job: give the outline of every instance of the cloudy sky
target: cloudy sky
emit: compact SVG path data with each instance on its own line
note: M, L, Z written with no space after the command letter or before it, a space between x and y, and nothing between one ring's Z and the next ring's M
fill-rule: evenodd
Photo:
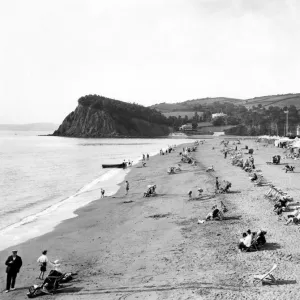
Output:
M97 94L125 101L149 105L161 102L175 102L204 97L224 96L244 99L264 95L300 92L299 80L300 66L300 1L294 0L79 0L10 0L0 2L0 32L1 36L0 59L0 123L61 122L64 117L75 108L79 97L88 94Z

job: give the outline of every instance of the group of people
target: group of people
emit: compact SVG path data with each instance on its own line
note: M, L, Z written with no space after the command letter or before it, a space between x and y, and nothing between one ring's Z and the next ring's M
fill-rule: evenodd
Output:
M172 145L174 146L168 146L168 148L166 150L160 149L160 155L168 155L166 154L173 152L171 151L175 151L176 145Z
M266 242L266 237L265 239L266 231L260 230L257 232L251 232L250 228L249 230L248 230L242 234L242 238L240 240L238 244L238 249L241 251L246 251L257 250L259 246L261 246L265 244Z
M12 250L12 255L10 255L7 259L5 263L6 267L7 278L6 283L6 288L5 292L7 293L11 291L15 290L15 285L18 272L19 273L23 263L21 258L18 254L17 256L18 251L16 250ZM53 262L50 261L47 256L47 250L44 250L41 256L37 259L37 263L39 264L40 269L40 273L38 278L36 278L42 280L44 279L44 275L47 270L47 266L49 263L52 267L52 269L56 271L61 273L60 264L58 259Z
M148 153L145 155L144 153L142 156L142 161L145 161L147 159L148 161L150 157Z

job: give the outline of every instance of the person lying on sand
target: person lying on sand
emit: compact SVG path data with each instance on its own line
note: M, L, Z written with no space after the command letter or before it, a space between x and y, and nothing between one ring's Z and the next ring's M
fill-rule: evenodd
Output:
M212 166L207 168L206 171L207 172L214 171L214 166L212 164Z
M300 207L298 207L294 210L296 211L291 212L293 213L289 215L288 216L287 222L283 225L287 225L293 222L298 223L300 219Z
M294 171L294 167L292 166L290 166L287 164L284 169L286 174L288 171L293 172Z

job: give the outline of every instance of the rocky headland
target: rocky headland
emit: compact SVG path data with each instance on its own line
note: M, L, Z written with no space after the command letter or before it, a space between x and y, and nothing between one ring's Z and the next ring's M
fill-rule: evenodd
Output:
M52 134L55 136L78 137L92 138L107 137L156 137L169 135L170 130L167 118L157 111L140 105L128 103L103 97L96 95L88 95L79 99L77 108L67 116L57 130Z

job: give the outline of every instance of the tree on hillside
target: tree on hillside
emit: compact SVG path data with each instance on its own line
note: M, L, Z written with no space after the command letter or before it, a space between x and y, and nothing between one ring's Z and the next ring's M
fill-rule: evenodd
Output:
M212 124L215 126L221 126L226 124L226 121L224 117L216 117L218 118L214 118L212 121Z

